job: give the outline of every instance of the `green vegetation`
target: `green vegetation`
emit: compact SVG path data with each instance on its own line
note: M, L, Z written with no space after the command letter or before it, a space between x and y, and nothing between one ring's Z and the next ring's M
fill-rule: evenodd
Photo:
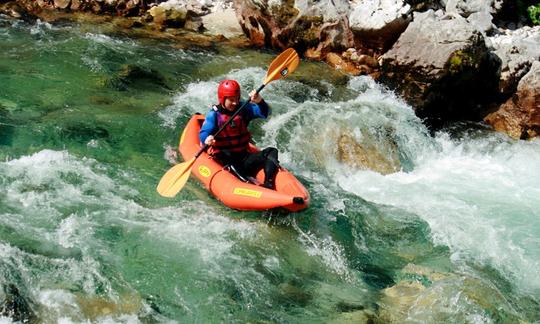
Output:
M534 25L540 25L540 3L535 4L537 5L532 5L527 8L527 11L530 19Z
M473 60L473 57L468 53L467 53L460 50L454 53L450 58L448 62L449 66L449 70L451 74L454 74L459 72L463 70L464 66L468 66L472 64Z

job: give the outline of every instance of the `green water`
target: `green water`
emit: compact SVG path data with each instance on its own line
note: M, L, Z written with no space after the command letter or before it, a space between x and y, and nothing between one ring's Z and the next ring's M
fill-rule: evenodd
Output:
M226 48L183 50L173 42L137 38L115 32L107 25L25 23L0 16L0 288L0 301L20 300L14 312L4 312L0 321L134 323L175 322L204 323L227 322L326 323L401 322L496 323L534 322L540 319L538 267L540 226L537 182L540 175L532 166L540 155L539 142L516 142L481 128L471 132L456 130L431 138L421 123L400 99L367 78L350 78L321 64L303 62L291 78L270 84L262 93L274 110L271 120L253 123L254 138L262 146L274 145L280 150L282 163L300 178L312 195L312 206L305 211L291 215L279 211L241 212L225 208L192 179L175 199L164 199L155 192L156 183L170 166L166 152L176 147L180 132L193 112L205 112L215 101L215 89L221 78L238 78L244 90L257 87L264 78L266 68L277 53ZM401 169L386 176L342 163L337 157L338 128L386 159L396 159Z

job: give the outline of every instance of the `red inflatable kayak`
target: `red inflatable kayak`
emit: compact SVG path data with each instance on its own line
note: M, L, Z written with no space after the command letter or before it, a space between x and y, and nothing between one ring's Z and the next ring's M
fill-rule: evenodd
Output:
M213 195L225 205L231 208L241 210L266 210L281 207L294 212L307 208L309 201L309 194L303 185L286 169L280 168L275 181L276 190L270 190L254 183L263 183L265 173L261 170L254 181L248 182L242 180L229 171L228 167L221 166L204 151L196 160L191 171L207 189ZM179 146L179 150L184 160L191 160L200 149L199 132L205 117L203 115L197 114L190 119L181 136ZM250 149L254 151L258 150L255 146L251 145Z

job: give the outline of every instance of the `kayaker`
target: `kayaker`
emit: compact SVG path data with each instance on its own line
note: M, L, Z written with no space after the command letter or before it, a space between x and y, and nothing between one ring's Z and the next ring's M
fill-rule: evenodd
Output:
M217 91L219 104L213 106L206 116L200 131L199 136L201 142L210 145L209 154L223 165L232 165L237 172L244 176L254 177L263 168L265 175L263 186L270 189L275 189L275 178L279 169L278 152L276 148L270 147L256 153L250 153L248 149L251 137L248 127L250 121L257 118L266 119L270 113L270 107L258 93L254 90L250 92L250 101L225 129L215 137L213 135L220 127L228 121L233 114L243 103L240 99L241 90L237 80L223 80L219 85Z

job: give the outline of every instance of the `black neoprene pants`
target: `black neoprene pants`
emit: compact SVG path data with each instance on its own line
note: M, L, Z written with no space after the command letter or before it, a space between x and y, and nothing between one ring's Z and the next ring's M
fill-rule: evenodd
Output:
M233 154L224 152L215 157L224 165L232 164L242 175L250 176L254 177L261 169L264 169L265 177L265 183L272 182L272 184L279 169L278 152L276 148L270 147L255 153L237 153Z

